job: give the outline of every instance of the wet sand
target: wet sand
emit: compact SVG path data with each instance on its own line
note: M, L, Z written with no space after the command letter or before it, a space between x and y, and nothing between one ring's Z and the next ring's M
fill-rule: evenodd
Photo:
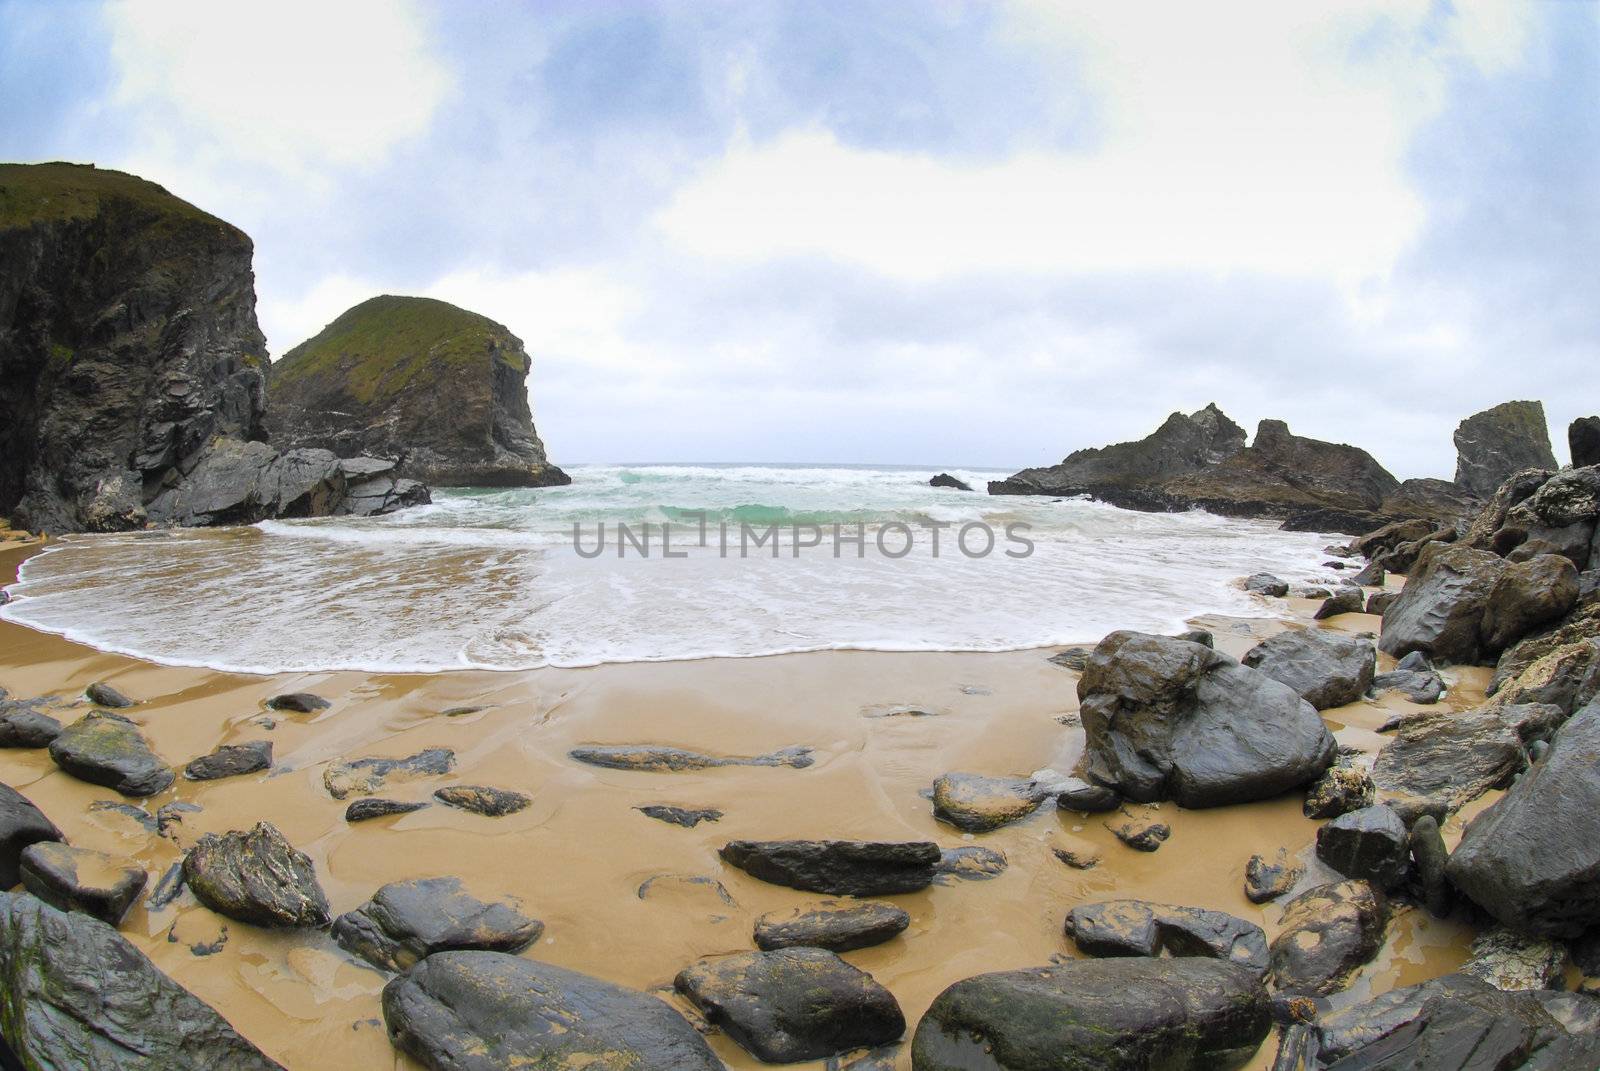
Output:
M1279 908L1249 903L1241 885L1247 858L1284 848L1308 861L1307 885L1333 879L1310 852L1317 823L1302 817L1299 797L1204 811L1151 807L1174 832L1159 852L1142 854L1119 843L1098 817L1056 811L1049 802L1028 820L975 836L935 821L923 792L945 771L1022 776L1045 767L1071 772L1082 751L1074 673L1046 661L1054 649L988 654L837 652L565 670L388 675L349 672L256 676L152 665L0 621L0 682L15 698L56 695L63 724L90 709L81 692L91 681L106 680L141 703L125 712L175 768L224 744L272 740L273 770L208 783L184 780L149 801L128 800L59 772L43 750L0 750L0 778L32 799L77 844L133 860L150 872L150 889L198 836L270 821L312 858L335 913L351 910L389 880L454 874L479 895L515 894L547 931L525 954L645 990L668 988L676 972L701 956L751 949L757 916L820 898L761 882L721 863L716 850L731 838L930 839L947 848L973 843L1004 852L1010 867L991 881L956 881L893 900L913 916L908 932L884 945L845 954L895 993L912 1028L935 995L959 978L1077 955L1061 926L1076 902L1131 897L1224 910L1276 931ZM121 932L271 1056L292 1070L417 1067L389 1047L377 999L387 977L342 952L324 932L273 932L216 917L186 892L162 911L136 904ZM447 784L483 784L525 792L534 802L519 814L489 819L435 804L415 813L350 825L322 782L329 763L368 756L403 757L432 746L453 748L458 766L446 776L391 780L378 795L420 801ZM1465 959L1470 930L1399 907L1383 952L1338 1004L1451 971ZM727 767L683 774L602 770L569 759L569 748L592 743L669 745L728 755L758 755L798 744L815 748L811 768ZM1392 694L1323 713L1343 744L1377 750L1377 725L1412 705ZM1297 620L1197 619L1235 657L1272 632L1309 623L1314 603L1294 602ZM90 810L100 800L131 804L150 814L173 800L200 806L165 838L117 809ZM650 819L634 808L650 804L720 808L726 817L688 830ZM1103 860L1088 872L1069 869L1050 850L1063 836L1093 843ZM270 695L315 691L333 706L312 716L266 710ZM1484 673L1453 669L1444 707L1481 702ZM719 1033L710 1042L731 1068L764 1067ZM0 580L8 584L28 550L0 549ZM1329 627L1377 632L1378 618L1346 614ZM929 711L931 716L882 716L901 707ZM445 709L484 706L481 712L445 717ZM193 952L227 932L218 952ZM1271 1064L1270 1041L1251 1066ZM226 644L227 621L217 621L217 643ZM910 1068L908 1044L895 1066Z

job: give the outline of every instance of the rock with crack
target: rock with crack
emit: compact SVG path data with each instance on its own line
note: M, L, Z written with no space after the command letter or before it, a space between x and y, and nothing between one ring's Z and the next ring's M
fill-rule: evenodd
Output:
M82 912L116 927L146 885L148 874L140 867L121 862L105 853L44 840L31 845L22 853L20 869L23 887L41 900L60 910Z
M260 926L274 928L325 927L331 922L328 903L309 857L293 848L272 823L260 822L252 830L202 835L184 858L184 881L203 905L230 918Z
M891 904L873 901L822 901L783 912L771 912L760 917L755 924L754 939L759 949L766 950L800 946L820 948L837 953L868 947L886 942L904 931L910 924L910 915L904 910Z
M1125 899L1077 905L1068 914L1064 930L1082 952L1094 956L1202 956L1231 962L1261 973L1268 967L1267 941L1261 927L1223 912Z
M343 799L352 794L366 795L376 792L392 778L403 781L428 776L439 776L451 772L455 766L455 756L453 750L443 747L434 747L403 758L363 758L334 764L325 770L323 778L324 786L335 799Z
M940 848L930 841L890 842L828 840L729 841L718 853L724 861L766 882L829 895L865 897L913 892L927 887L932 882L941 859Z
M992 777L968 773L946 773L935 781L932 789L933 811L936 818L966 832L988 832L1031 815L1049 794L1032 778Z
M50 756L64 771L84 781L113 789L126 796L144 798L166 790L176 778L174 772L153 753L136 724L122 716L102 711L92 711L65 728L49 745Z
M434 798L454 808L468 811L487 817L503 817L523 810L532 803L532 798L520 792L487 786L451 786L434 791Z
M1372 685L1375 672L1375 652L1369 640L1318 629L1297 629L1283 632L1269 638L1246 653L1240 662L1288 686L1319 711L1358 701Z
M545 928L542 922L524 915L515 901L483 902L466 891L455 876L394 882L381 887L368 902L334 920L331 932L338 945L381 969L396 972L405 971L425 957L441 951L479 950L518 953L538 939Z
M811 748L798 746L787 748L762 756L717 756L680 748L648 745L587 745L570 750L569 754L573 759L587 764L611 769L662 772L677 772L734 766L806 768L814 764Z
M1343 989L1359 968L1371 960L1382 946L1389 909L1381 891L1365 880L1351 880L1308 889L1286 903L1280 921L1280 931L1269 947L1269 982L1282 994L1326 995Z

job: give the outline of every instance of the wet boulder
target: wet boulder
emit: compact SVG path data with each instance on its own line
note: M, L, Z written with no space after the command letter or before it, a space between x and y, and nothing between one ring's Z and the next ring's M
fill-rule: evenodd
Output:
M113 686L104 682L94 682L87 687L84 694L88 701L99 706L115 709L127 708L136 705L136 701L130 698Z
M165 791L175 779L173 771L153 753L136 724L122 716L102 711L92 711L65 728L49 745L50 756L64 771L86 782L111 788L125 796L146 797Z
M210 754L194 759L185 766L184 774L187 779L203 781L243 775L271 768L273 746L271 741L252 741L244 744L220 746Z
M0 748L46 748L63 731L59 721L38 709L33 703L0 699Z
M367 797L353 801L346 809L345 816L346 822L356 822L402 814L412 813L428 806L425 801L403 801L374 797Z
M785 912L771 912L760 917L755 924L754 939L758 948L767 951L790 947L815 947L838 953L881 944L902 933L910 924L910 916L905 910L888 903L873 901L822 901Z
M1398 886L1406 875L1409 858L1408 830L1398 814L1388 806L1377 804L1341 815L1319 828L1316 840L1317 855L1323 862L1347 877L1365 879L1386 892Z
M941 472L928 480L931 487L965 491L973 491L972 487L965 482L947 473Z
M1308 787L1302 810L1306 818L1329 819L1370 806L1374 799L1374 785L1369 773L1360 761L1359 755L1341 753L1334 765L1330 766L1318 780Z
M1339 588L1326 598L1315 612L1313 616L1315 620L1325 620L1332 617L1348 613L1360 613L1364 611L1365 595L1359 587L1345 586Z
M523 810L532 803L532 798L520 792L488 786L451 786L434 791L434 798L451 807L489 817L503 817Z
M724 861L764 881L801 890L839 896L878 896L919 891L932 883L941 860L940 848L930 841L890 842L823 840L750 841L740 840L727 843L718 853Z
M1147 816L1127 816L1121 819L1107 823L1107 827L1121 841L1132 849L1148 853L1157 851L1171 835L1170 825Z
M1129 958L1072 961L1053 966L983 974L957 982L941 992L917 1026L912 1045L913 1071L1085 1071L1148 1071L1154 1067L1179 1071L1240 1066L1258 1047L1272 1027L1267 996L1257 972L1224 961L1188 957L1155 959Z
M1527 561L1508 564L1491 590L1482 621L1482 642L1484 651L1497 654L1537 627L1561 618L1571 609L1578 597L1578 571L1567 558L1545 553Z
M1437 702L1447 690L1445 683L1426 656L1419 652L1412 652L1399 660L1392 671L1376 675L1372 683L1373 691L1378 692L1392 689L1401 691L1409 701L1422 705L1430 705Z
M525 916L514 901L483 902L466 891L456 877L443 877L394 882L380 888L368 902L334 920L331 932L338 945L383 970L402 972L427 956L442 951L480 950L517 953L538 939L544 930L543 922Z
M1245 591L1270 597L1283 597L1288 594L1289 586L1287 582L1270 573L1257 573L1246 578L1244 585Z
M1246 653L1241 662L1288 686L1318 710L1344 705L1359 700L1371 686L1375 672L1375 651L1367 639L1316 629L1288 630L1269 638Z
M145 886L148 875L142 868L119 861L104 853L43 840L30 846L22 852L20 869L23 887L42 901L61 910L82 912L113 926L118 925Z
M987 832L1031 815L1048 794L1037 782L1029 778L993 777L953 771L935 780L932 791L934 817L967 832Z
M1419 559L1417 567L1400 595L1385 613L1378 648L1396 658L1417 651L1434 660L1469 664L1477 662L1484 653L1480 630L1491 592L1508 564L1493 553L1455 544L1434 544Z
M489 1071L517 1067L614 1067L637 1071L723 1071L723 1066L689 1022L658 998L547 963L493 951L445 951L429 956L385 985L382 996L383 1014L391 1044L431 1071Z
M1381 891L1365 880L1351 880L1308 889L1286 903L1280 921L1280 931L1269 947L1269 981L1282 993L1324 995L1339 991L1348 984L1352 975L1375 956L1382 946L1387 917L1387 905Z
M279 711L307 714L316 713L331 707L331 702L323 697L307 692L281 694L270 698L266 702L268 708Z
M20 879L20 863L23 852L30 845L43 841L58 842L64 839L61 831L27 798L7 785L0 783L0 889L9 889L17 885Z
M1600 638L1588 638L1556 648L1527 666L1516 676L1504 681L1494 693L1495 702L1507 704L1546 704L1556 706L1567 715L1581 708L1600 693Z
M674 985L707 1020L760 1060L784 1063L822 1059L860 1048L873 1047L900 1039L907 1025L895 997L869 975L824 949L792 947L779 950L738 953L698 963L678 973Z
M293 848L273 824L260 821L250 832L232 831L222 835L203 834L183 861L185 883L205 907L231 918L263 927L325 927L330 921L328 902L316 876L311 859Z
M1527 766L1526 743L1548 736L1563 717L1560 709L1549 705L1495 705L1457 713L1444 713L1406 720L1375 758L1372 777L1380 799L1408 818L1430 813L1440 820L1492 789L1505 787Z
M978 845L963 845L942 851L935 867L935 881L941 884L949 884L955 881L986 881L997 877L1007 869L1008 861L1004 854L991 848Z
M1187 807L1217 806L1272 797L1316 779L1334 758L1335 742L1314 708L1289 687L1201 644L1132 632L1114 632L1099 643L1078 685L1090 779L1141 803L1172 799Z
M1091 956L1116 957L1202 956L1231 962L1261 973L1268 965L1266 937L1259 926L1223 912L1125 899L1077 905L1068 914L1064 930L1080 950Z

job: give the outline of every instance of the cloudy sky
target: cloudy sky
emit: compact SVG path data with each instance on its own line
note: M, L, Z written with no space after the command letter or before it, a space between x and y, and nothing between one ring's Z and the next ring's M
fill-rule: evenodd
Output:
M0 159L89 161L138 173L242 227L255 239L260 321L277 356L374 292L432 294L508 324L536 358L531 387L538 426L557 461L648 460L860 461L1013 467L1053 462L1073 448L1144 435L1170 411L1216 402L1243 424L1281 416L1299 433L1365 445L1400 476L1452 474L1451 430L1462 415L1514 396L1544 400L1563 460L1566 423L1600 402L1600 4L1307 1L1242 4L779 2L398 3L393 0L284 0L269 6L162 0L107 3L0 0Z

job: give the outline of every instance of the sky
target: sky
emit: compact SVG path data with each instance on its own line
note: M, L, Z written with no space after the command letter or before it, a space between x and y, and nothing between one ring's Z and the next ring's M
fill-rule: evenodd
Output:
M0 160L75 160L134 172L244 229L255 241L259 317L275 358L374 293L428 294L491 316L526 342L535 420L554 461L818 461L1017 468L1055 462L1073 449L1144 436L1170 412L1216 403L1241 424L1282 417L1299 434L1362 445L1400 477L1453 475L1452 429L1463 416L1512 397L1543 400L1561 461L1568 421L1600 408L1600 3L1565 0L1508 4L1359 0L1192 4L731 0L420 3L350 0L239 5L202 0L0 0Z

